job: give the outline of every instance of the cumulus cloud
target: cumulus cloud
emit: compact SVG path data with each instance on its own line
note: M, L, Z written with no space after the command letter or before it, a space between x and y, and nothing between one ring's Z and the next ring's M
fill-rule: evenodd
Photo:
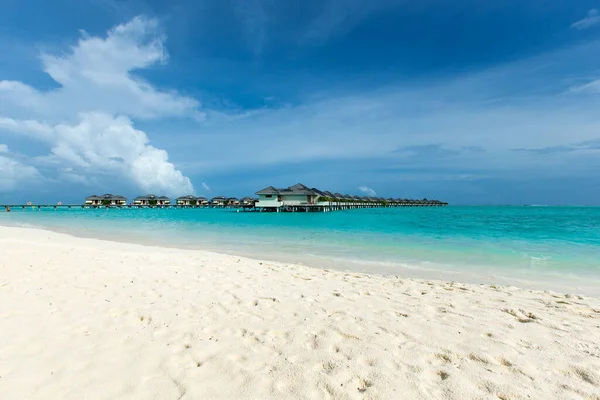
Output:
M8 151L8 146L5 144L0 144L0 153L7 153Z
M572 27L576 29L586 29L591 27L600 23L600 14L597 9L593 9L588 12L586 17L572 24Z
M6 156L0 155L0 193L7 193L16 189L19 183L29 182L33 179L39 179L40 175L37 169L31 166L25 165L18 161ZM7 152L7 148L5 145L5 153Z
M376 191L366 186L361 186L357 188L359 190L366 195L372 197L376 196Z
M131 120L124 116L114 117L106 113L96 112L94 113L83 113L75 124L61 123L54 126L43 126L43 133L37 138L47 141L51 146L50 160L63 167L61 171L72 181L84 182L83 174L95 174L126 177L144 191L163 191L171 195L194 192L190 181L169 161L167 152L150 145L148 137L143 131L135 129ZM16 131L35 135L37 131L28 131L29 121L10 120L9 126Z
M41 92L21 82L13 81L0 81L0 99L7 102L0 109L0 114L9 111L13 114L35 109L37 114L52 119L73 116L73 111L86 112L101 110L113 114L124 114L134 118L154 118L174 116L183 116L202 118L203 114L198 110L199 104L197 100L171 92L158 91L148 83L136 76L131 72L165 62L169 59L164 45L165 37L161 34L156 20L138 17L129 22L111 29L105 38L83 35L68 53L58 55L42 54L41 58L44 71L61 86L56 89L45 92Z
M97 182L88 178L95 175L128 180L144 191L164 192L171 195L194 192L192 184L169 160L168 153L149 144L149 139L145 132L135 129L131 118L189 117L197 119L203 117L197 100L171 92L159 91L132 72L169 60L164 44L166 38L161 34L157 21L143 17L137 17L108 31L106 37L95 37L83 33L76 45L64 54L45 54L41 56L43 68L61 87L48 91L41 91L17 81L0 81L0 129L31 138L47 144L51 151L46 162L54 162L60 177L69 182L84 183Z

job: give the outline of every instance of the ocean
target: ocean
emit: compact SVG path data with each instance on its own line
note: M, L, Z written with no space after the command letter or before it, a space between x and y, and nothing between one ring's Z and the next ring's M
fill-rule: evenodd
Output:
M491 206L477 207L450 206L439 208L388 208L362 209L321 213L276 213L238 212L234 209L32 209L15 209L10 213L0 212L0 225L38 227L79 236L190 249L201 249L256 258L328 268L420 278L463 281L471 283L502 284L600 295L600 207Z

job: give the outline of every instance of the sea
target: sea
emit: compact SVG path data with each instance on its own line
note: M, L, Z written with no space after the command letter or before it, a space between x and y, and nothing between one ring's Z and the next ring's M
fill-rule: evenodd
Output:
M0 225L41 228L77 236L125 242L189 249L199 249L285 263L300 264L322 268L415 278L449 280L488 285L510 285L529 288L600 296L600 207L500 206L450 206L446 207L360 209L319 213L291 213L239 212L235 209L173 208L136 209L132 208L89 209L15 208L11 213L0 212Z

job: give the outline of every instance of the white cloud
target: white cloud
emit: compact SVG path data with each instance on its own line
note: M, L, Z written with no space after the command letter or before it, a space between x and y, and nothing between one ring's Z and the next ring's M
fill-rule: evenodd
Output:
M52 131L50 127L44 124L34 120L17 120L10 118L0 117L0 129L2 129L35 137L36 138L43 138L47 139L51 138Z
M8 146L5 144L0 144L0 153L8 153Z
M32 179L41 179L40 175L37 169L31 166L25 165L11 158L4 156L0 156L0 193L7 193L17 188L19 184L26 183L30 183Z
M541 145L559 146L598 138L599 126L597 115L600 97L588 98L573 93L564 94L566 87L572 83L563 77L580 73L582 60L593 69L599 59L600 40L583 45L553 52L445 81L435 81L407 86L396 85L352 95L327 92L299 104L276 108L265 108L240 118L213 118L200 134L194 129L170 139L170 146L177 151L184 165L207 169L236 171L240 168L263 168L271 173L287 174L292 168L289 162L313 164L349 162L365 170L382 169L392 167L406 170L439 169L446 171L486 169L502 172L511 169L523 170L562 161L556 158L538 158L514 153L513 148L535 148ZM438 144L446 151L421 157L403 157L395 150L412 146L424 147ZM370 181L370 177L343 178L355 180L354 186ZM565 170L571 170L575 164L571 162ZM459 152L455 158L446 155Z
M572 92L587 94L593 94L600 93L600 79L598 79L579 86L575 86L570 89L571 93Z
M212 191L211 190L209 186L204 182L202 182L202 185L204 189L208 192Z
M586 29L591 27L600 23L600 14L598 10L594 9L593 9L589 11L586 17L572 24L572 27L576 29Z
M51 154L45 161L59 168L59 176L66 181L91 184L93 175L132 182L142 190L169 194L194 193L192 183L169 160L168 152L150 145L148 136L143 131L135 129L130 118L186 117L198 119L203 117L196 100L173 92L160 91L131 73L136 70L167 61L168 55L164 47L165 37L161 34L156 20L138 17L110 30L105 37L90 36L83 33L77 44L64 54L57 55L45 54L41 56L44 69L61 87L44 93L18 81L0 81L0 129L29 137L47 144Z
M357 188L361 191L361 192L370 197L372 197L376 196L376 191L366 186L361 186Z
M170 195L176 195L184 193L193 193L194 189L190 181L169 161L167 152L149 145L149 139L143 131L134 128L131 120L123 116L116 117L103 113L82 113L78 122L74 124L62 123L52 127L44 125L43 133L37 137L51 145L51 159L62 168L63 175L68 177L70 181L83 182L83 176L96 174L126 177L144 191L165 192ZM27 131L28 121L11 120L9 125L15 130L35 135L37 131Z
M82 112L91 112L99 110L113 114L124 114L134 118L156 118L172 116L183 116L202 118L203 114L198 110L199 104L197 100L171 92L158 91L148 83L132 74L133 71L149 67L155 64L166 62L169 58L164 46L165 37L161 35L156 20L137 17L129 22L111 29L105 38L83 35L79 40L66 54L57 55L45 54L41 56L43 68L61 87L45 92L41 92L21 82L9 81L0 81L0 100L8 101L0 109L1 114L11 110L12 115L26 111L28 115L33 108L38 115L49 119L66 118L73 115L73 111Z

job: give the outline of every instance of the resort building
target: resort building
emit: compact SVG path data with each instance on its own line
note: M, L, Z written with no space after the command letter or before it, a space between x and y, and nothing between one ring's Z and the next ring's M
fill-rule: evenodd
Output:
M152 194L148 194L148 195L136 197L132 202L132 205L141 206L153 206L157 205L159 206L166 205L170 205L171 201L168 197L164 196L157 196Z
M179 206L205 206L209 205L209 201L204 197L198 197L191 195L185 195L187 196L182 196L176 199L176 204Z
M96 195L89 196L85 198L85 205L100 206L119 206L126 205L127 200L124 196L109 194L105 194L100 196Z
M209 200L207 198L203 197L199 196L201 197L197 197L196 200L198 206L205 206L209 205Z
M197 203L197 199L195 196L191 195L185 195L187 196L182 196L177 198L176 200L176 204L178 205L185 206L196 205Z
M128 207L143 207L147 206L168 207L208 207L237 208L241 210L303 212L345 210L361 208L392 207L442 207L448 204L438 200L421 199L423 200L395 198L370 197L324 191L298 183L298 184L285 188L278 188L270 186L257 192L258 199L250 196L239 199L232 197L217 196L210 199L189 195L178 197L175 201L176 205L171 205L171 200L165 196L158 196L151 194L136 197ZM95 195L87 197L82 207L89 206L93 207L108 206L126 206L126 198L119 195L107 194L103 195Z
M255 193L259 196L259 197L256 207L269 208L276 208L288 206L301 206L316 205L317 200L320 196L318 192L300 183L287 188L277 188L270 186Z
M251 197L247 196L249 197L245 197L240 200L241 205L247 207L254 207L255 205L258 201L258 199Z
M287 188L278 188L270 186L255 193L260 197L255 205L256 209L260 211L278 211L298 212L344 210L362 208L391 207L446 206L447 203L435 200L407 200L378 197L370 197L330 192L308 187L302 184L297 184Z
M210 204L213 206L223 206L227 205L228 199L223 196L218 196L211 199Z

